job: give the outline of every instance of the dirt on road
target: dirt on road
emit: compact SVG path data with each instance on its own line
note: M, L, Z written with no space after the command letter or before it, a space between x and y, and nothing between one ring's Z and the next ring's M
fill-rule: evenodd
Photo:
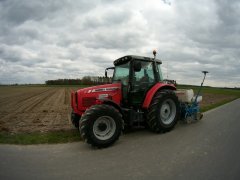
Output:
M75 90L79 88L75 87L42 87L20 86L0 86L0 132L19 133L44 132L74 129L71 123L70 116L71 111L70 100L70 94L71 90ZM203 98L202 107L211 104L217 103L234 97L231 97L226 95L212 94L203 94Z

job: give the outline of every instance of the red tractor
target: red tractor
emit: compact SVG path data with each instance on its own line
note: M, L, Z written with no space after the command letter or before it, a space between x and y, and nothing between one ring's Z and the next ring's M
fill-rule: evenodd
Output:
M154 51L154 58L135 56L124 56L114 61L114 66L106 69L105 74L107 77L107 72L110 68L114 70L113 76L111 84L102 85L81 89L71 94L71 105L73 110L72 115L72 122L79 129L81 137L88 143L97 147L107 147L114 143L119 137L125 127L130 127L142 124L146 126L155 133L171 131L174 127L180 117L180 104L174 91L176 88L174 84L164 83L160 65L161 67L161 60L156 59L156 51Z

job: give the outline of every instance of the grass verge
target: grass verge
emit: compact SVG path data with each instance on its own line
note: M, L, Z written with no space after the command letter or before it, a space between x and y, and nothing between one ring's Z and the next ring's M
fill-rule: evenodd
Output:
M50 144L63 143L81 141L79 133L77 130L72 130L70 131L62 131L43 133L24 133L16 134L4 133L0 133L0 144L20 144L24 145L33 144Z

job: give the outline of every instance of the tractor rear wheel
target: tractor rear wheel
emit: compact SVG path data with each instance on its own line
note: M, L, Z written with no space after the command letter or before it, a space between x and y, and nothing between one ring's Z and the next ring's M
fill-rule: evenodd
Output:
M79 128L81 136L87 143L99 148L107 147L113 144L119 137L120 136L123 129L123 121L122 116L117 109L109 105L102 104L100 105L95 105L86 110L87 111L83 114L79 124Z
M148 124L150 129L155 132L165 132L169 131L174 128L179 118L180 110L178 98L172 90L161 90L163 91L158 91L153 98L151 103L149 107L149 110L147 116L147 120L146 120Z

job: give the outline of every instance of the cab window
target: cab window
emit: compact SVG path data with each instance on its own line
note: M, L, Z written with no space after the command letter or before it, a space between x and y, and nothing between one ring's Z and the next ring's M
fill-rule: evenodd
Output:
M129 80L129 61L128 63L116 66L115 69L113 77L113 83L121 82L122 84L126 86L128 84Z
M154 77L153 66L153 62L138 61L141 63L141 70L136 72L134 72L133 81L133 85L134 83L135 90L141 88L148 88L148 87L153 85L154 83Z

